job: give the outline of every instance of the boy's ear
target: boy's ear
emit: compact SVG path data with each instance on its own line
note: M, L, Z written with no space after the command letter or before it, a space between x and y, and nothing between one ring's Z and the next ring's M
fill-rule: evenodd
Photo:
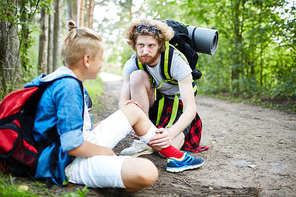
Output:
M84 65L87 69L89 67L90 63L90 56L88 55L84 55L83 58L83 67Z

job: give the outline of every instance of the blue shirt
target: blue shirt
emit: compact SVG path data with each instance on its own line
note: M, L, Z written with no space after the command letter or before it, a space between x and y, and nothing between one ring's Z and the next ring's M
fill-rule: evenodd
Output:
M44 92L38 105L34 123L33 136L37 143L38 144L43 144L48 138L48 131L53 132L57 131L59 140L49 145L42 151L38 160L37 168L35 174L35 178L50 178L55 183L59 185L65 184L66 179L64 169L73 159L73 157L69 156L67 152L82 145L83 141L84 141L82 133L83 129L84 95L84 90L81 81L71 78L61 78L65 76L71 76L77 78L70 69L66 67L60 67L54 72L46 76L42 75L34 79L31 84L26 84L26 87L37 85L50 81L55 80L53 83L48 86Z

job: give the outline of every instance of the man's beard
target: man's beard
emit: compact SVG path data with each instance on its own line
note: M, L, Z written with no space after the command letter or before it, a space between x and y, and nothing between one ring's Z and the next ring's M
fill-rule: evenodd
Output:
M142 57L137 54L137 56L140 62L143 64L151 66L155 66L157 63L154 65L150 65L152 64L157 60L160 55L160 50L158 50L155 56L144 56L147 58Z

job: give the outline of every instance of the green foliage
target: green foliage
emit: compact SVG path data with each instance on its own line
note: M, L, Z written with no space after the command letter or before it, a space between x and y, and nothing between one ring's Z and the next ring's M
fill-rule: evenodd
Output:
M2 177L0 177L0 196L7 197L37 197L38 195L30 191L22 189L23 185L18 184L14 184L14 178L10 176L9 179L5 179Z
M88 80L84 82L84 85L88 92L92 100L93 104L93 108L95 109L99 109L100 107L99 97L103 92L102 80L99 78L95 80Z
M3 197L33 197L46 196L55 197L56 195L50 191L49 190L47 186L40 182L32 182L28 181L25 183L20 183L20 182L17 178L10 175L5 175L0 172L0 196ZM60 197L83 197L87 196L88 190L86 185L82 190L78 188L77 188L75 192L67 192L61 193Z
M69 192L62 195L60 196L63 197L83 197L87 196L88 190L86 185L81 191L79 188L75 191L77 192Z

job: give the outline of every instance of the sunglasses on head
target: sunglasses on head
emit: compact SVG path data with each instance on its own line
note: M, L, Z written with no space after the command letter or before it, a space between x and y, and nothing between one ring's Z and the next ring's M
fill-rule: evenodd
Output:
M143 30L147 30L147 31L155 34L160 32L161 31L156 28L157 27L152 26L141 25L137 26L136 27L136 32L138 33L142 33Z

